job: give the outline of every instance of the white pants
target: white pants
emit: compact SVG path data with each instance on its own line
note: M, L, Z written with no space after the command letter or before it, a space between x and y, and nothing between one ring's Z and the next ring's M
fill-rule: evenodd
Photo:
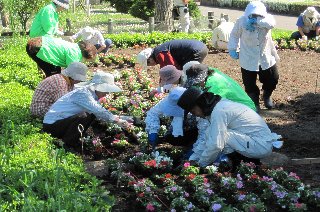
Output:
M190 19L189 12L185 13L184 10L187 7L179 7L179 13L180 27L182 32L188 32L190 27Z
M272 146L272 141L257 141L246 135L240 132L231 130L228 130L227 135L228 138L226 142L225 147L223 150L223 153L228 154L234 152L232 151L236 151L242 155L249 158L262 158L266 157L272 153L273 145Z

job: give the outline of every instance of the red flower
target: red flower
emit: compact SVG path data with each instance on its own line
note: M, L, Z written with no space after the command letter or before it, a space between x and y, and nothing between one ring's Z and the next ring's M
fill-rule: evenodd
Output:
M138 197L144 197L144 193L142 193L144 192L140 193L139 192Z
M168 174L165 174L165 178L168 179L172 178L172 175L170 173L166 173Z
M156 167L156 165L157 165L155 160L152 160L144 162L144 165L147 166L152 167Z
M256 211L256 207L257 206L253 205L249 208L249 212L255 212Z
M168 165L168 161L161 161L160 164L160 166L167 166Z
M192 180L196 177L196 175L192 173L188 175L187 178L187 179Z
M203 179L204 183L204 184L208 183L208 179L204 177Z
M130 181L129 180L128 185L135 185L137 183L134 181Z
M251 179L259 179L259 176L257 174L253 174L252 176L251 174Z

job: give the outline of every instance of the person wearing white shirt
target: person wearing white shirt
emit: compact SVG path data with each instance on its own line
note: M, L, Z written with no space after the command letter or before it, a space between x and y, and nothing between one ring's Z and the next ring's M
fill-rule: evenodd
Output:
M85 133L87 129L95 119L97 119L106 122L112 122L125 129L130 128L130 124L126 121L127 117L123 117L114 115L103 107L101 105L98 100L110 92L121 92L120 88L114 84L114 79L113 75L102 71L97 71L91 81L77 84L78 88L66 94L60 98L50 107L49 111L45 114L43 122L43 130L55 137L62 139L64 143L70 146L78 146L79 139L81 135L78 129L80 123L84 129L83 133Z
M234 26L234 23L232 22L222 22L219 26L214 29L213 28L212 37L212 43L214 48L218 50L226 50L228 49L227 44L228 44L231 32Z
M71 36L71 40L73 41L79 38L82 40L90 43L96 47L99 54L101 52L105 54L112 45L112 43L111 39L104 39L102 33L98 30L96 30L88 26L85 27L75 34L76 35Z
M182 108L199 117L207 119L210 123L206 130L206 136L204 141L194 144L193 153L189 158L189 160L198 162L200 166L205 167L213 163L221 154L229 155L235 152L242 157L247 159L249 161L258 163L260 159L269 156L272 152L273 147L281 148L282 143L281 136L271 132L263 118L261 117L254 111L245 105L221 98L221 96L208 92L202 92L193 86L184 92L179 99L177 104Z
M197 140L199 144L205 137L205 130L208 125L208 121L204 119L189 115L185 116L183 109L177 105L177 101L186 89L182 87L174 87L170 92L168 96L167 96L150 109L147 113L145 121L146 127L145 129L148 134L148 141L154 148L157 144L158 140L158 134L160 127L160 118L164 116L168 117L172 117L171 128L171 135L166 136L166 141L170 140L174 143L177 143L184 146L188 146L190 143L192 144Z
M262 84L262 89L264 90L263 97L265 107L271 110L274 106L271 96L272 92L275 90L279 77L278 71L276 63L279 61L279 57L275 48L271 35L271 30L275 25L275 20L273 16L267 13L266 8L262 2L258 1L252 1L246 7L244 15L237 20L231 33L228 45L229 55L234 59L239 59L241 68L243 84L244 84L245 90L259 109L259 102L260 90L256 83L257 75L259 75L259 79ZM240 42L240 51L238 54L237 49Z
M189 10L188 6L189 0L174 0L174 8L176 8L179 16L180 26L181 32L185 32L188 33L190 26L190 17Z

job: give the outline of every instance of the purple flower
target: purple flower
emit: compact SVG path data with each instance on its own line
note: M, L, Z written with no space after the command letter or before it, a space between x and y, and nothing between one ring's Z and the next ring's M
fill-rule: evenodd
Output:
M176 212L176 210L175 209L171 209L171 211L169 212Z
M242 181L238 181L236 184L237 188L239 189L243 187L243 185Z
M210 195L214 193L211 189L207 189L206 192Z
M239 194L238 200L241 201L245 199L246 195L242 194L240 196Z
M241 175L239 174L237 174L237 179L241 181L242 179Z
M262 177L262 181L264 181L269 182L273 180L273 178L270 178L266 176L264 176Z
M189 193L185 192L184 191L184 196L187 197L189 197Z
M222 207L221 204L213 204L212 207L212 211L217 212L215 211L219 211Z
M273 193L277 196L277 198L283 199L286 195L288 193L285 192L277 191Z
M193 204L191 203L189 203L187 207L187 209L189 209L193 208Z
M271 191L273 191L277 188L277 184L274 182L273 182L271 187Z
M173 191L177 191L177 187L172 187L171 190Z
M151 191L150 187L146 187L146 192L150 192Z
M312 193L316 196L314 197L320 198L320 192L319 191L315 191Z
M223 184L224 186L228 186L229 184L228 180L227 179L223 179Z

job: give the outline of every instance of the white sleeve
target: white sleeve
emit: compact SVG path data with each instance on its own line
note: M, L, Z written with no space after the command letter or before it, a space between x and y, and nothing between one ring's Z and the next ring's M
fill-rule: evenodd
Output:
M200 160L202 153L205 149L206 135L206 131L210 123L207 119L199 118L197 118L197 122L198 134L197 141L194 143L193 148L193 153L189 158L189 160L193 160L197 161Z
M202 153L200 160L198 161L201 166L206 166L214 162L217 157L222 150L224 149L226 142L227 136L226 138L227 130L228 118L226 113L223 111L214 110L212 114L211 115L211 122L206 132L206 136L205 149Z
M275 19L274 18L271 14L268 14L266 17L262 18L263 17L258 17L257 20L257 24L259 28L273 29L275 27L276 23Z
M105 41L101 32L100 31L96 31L97 36L98 40L98 44L102 45L100 46L105 46Z
M81 30L79 31L71 37L73 40L77 40L75 39L79 38L80 35L81 37Z
M241 20L242 19L238 18L231 32L228 44L228 48L229 52L231 50L237 50L241 34L241 28L240 23L241 25Z
M147 113L146 120L145 118L146 129L145 127L146 132L150 134L151 133L158 133L158 132L160 128L160 117L162 114L161 108L161 104L162 100L160 102L150 109Z

